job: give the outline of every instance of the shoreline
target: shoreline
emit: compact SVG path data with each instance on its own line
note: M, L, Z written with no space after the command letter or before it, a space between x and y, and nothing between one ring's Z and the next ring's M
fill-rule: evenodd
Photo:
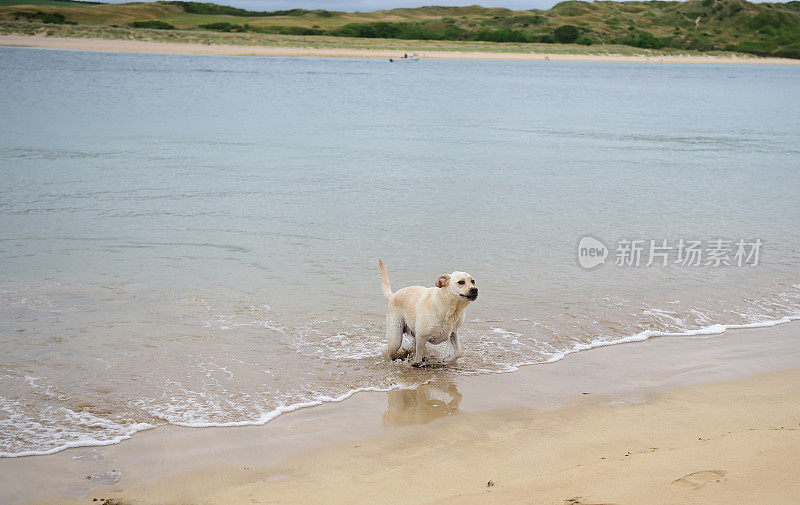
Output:
M719 337L703 335L659 338L627 345L594 348L589 352L579 352L555 363L520 368L516 373L449 378L443 375L414 390L359 393L344 401L288 413L263 426L205 429L168 426L144 432L118 445L69 449L49 456L0 459L0 474L6 475L9 496L0 503L48 502L63 503L65 499L80 501L85 498L110 496L139 503L174 503L180 499L168 496L169 483L181 478L191 490L202 491L204 482L215 482L215 487L233 492L241 486L243 476L252 480L255 471L262 475L261 485L284 483L286 462L303 460L303 453L338 451L347 440L379 440L383 444L408 431L424 438L430 427L454 422L468 426L491 417L493 423L506 423L510 412L525 412L527 416L561 416L564 411L583 416L594 409L618 406L648 405L668 391L710 383L738 390L727 382L774 371L800 368L800 351L796 345L799 323L790 323L771 328L743 329ZM39 487L30 490L24 475L49 475ZM205 503L222 503L200 499L201 495L185 498ZM159 498L146 494L159 488ZM426 451L422 445L413 450Z
M88 38L50 37L43 35L0 35L0 46L85 51L161 54L216 55L244 56L340 58L369 58L386 59L397 56L403 51L386 49L334 48L217 44ZM738 56L725 57L710 55L651 55L591 54L573 54L534 52L431 51L422 50L422 59L452 59L518 61L589 62L685 63L696 64L800 65L800 60L770 57Z
M0 459L39 456L47 456L71 449L79 449L89 447L103 447L120 444L130 439L138 433L171 426L194 429L203 428L222 428L261 427L273 421L282 415L305 409L343 402L360 393L389 393L409 390L407 386L387 388L361 387L350 390L339 396L334 397L322 395L310 401L282 406L266 414L262 419L249 421L236 421L228 423L170 423L158 424L138 423L127 433L109 441L75 442L47 450L33 450L20 453L0 453ZM702 337L717 336L733 330L770 328L800 320L800 316L783 316L782 318L745 324L722 324L718 323L692 330L686 330L682 332L667 332L648 330L612 340L595 340L587 344L579 344L571 349L562 351L547 361L539 362L524 362L513 364L507 371L481 373L475 374L480 376L513 373L524 367L546 365L558 362L574 354L604 347L612 347L625 344L645 342L653 338L676 337Z

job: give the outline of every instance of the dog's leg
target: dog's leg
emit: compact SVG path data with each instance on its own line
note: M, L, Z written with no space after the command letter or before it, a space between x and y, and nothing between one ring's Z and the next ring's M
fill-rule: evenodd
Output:
M396 353L396 359L406 359L413 352L415 345L416 340L414 333L410 329L407 324L404 324L403 331L403 336L404 342ZM405 335L409 335L411 342L409 346L405 341Z
M404 322L400 314L389 312L386 317L386 333L388 344L388 356L391 361L398 357L397 350L402 346Z
M426 348L426 340L420 336L415 336L415 350L414 355L412 361L412 366L423 366L423 362Z
M458 358L460 358L462 354L459 347L458 337L456 332L452 332L450 336L450 342L453 348L453 354L448 357L444 362L448 364L452 364L456 362Z

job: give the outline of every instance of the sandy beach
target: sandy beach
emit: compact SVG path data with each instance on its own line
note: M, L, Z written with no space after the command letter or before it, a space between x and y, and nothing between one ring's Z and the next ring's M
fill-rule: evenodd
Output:
M114 446L72 449L49 456L0 460L6 486L1 503L84 503L97 497L99 502L140 504L307 503L437 503L652 504L793 503L800 500L800 403L800 353L796 347L797 322L772 328L730 331L719 337L670 337L582 352L554 364L525 367L517 373L434 381L413 391L359 394L343 402L289 413L262 427L217 429L157 428ZM32 487L29 475L49 475L45 481Z
M50 37L43 35L0 35L0 46L29 47L37 48L132 53L176 54L234 55L243 56L372 58L399 57L399 51L349 48L329 48L262 46L160 42L136 40L118 40L114 39ZM782 58L763 58L747 56L720 57L716 56L670 55L647 56L642 55L590 54L563 54L500 52L423 51L422 57L428 59L516 60L527 61L622 62L721 64L800 65L800 61Z

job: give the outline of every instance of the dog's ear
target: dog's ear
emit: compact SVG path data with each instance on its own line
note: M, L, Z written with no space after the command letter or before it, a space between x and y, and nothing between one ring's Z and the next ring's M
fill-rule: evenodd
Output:
M446 286L449 283L450 277L449 275L441 275L437 280L435 286L436 284L436 287L442 288Z

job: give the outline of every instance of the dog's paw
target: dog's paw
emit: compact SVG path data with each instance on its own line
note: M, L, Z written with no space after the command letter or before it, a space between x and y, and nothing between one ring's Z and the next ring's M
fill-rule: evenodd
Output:
M406 359L409 355L409 354L408 350L402 348L398 350L393 358L393 360L402 360Z

